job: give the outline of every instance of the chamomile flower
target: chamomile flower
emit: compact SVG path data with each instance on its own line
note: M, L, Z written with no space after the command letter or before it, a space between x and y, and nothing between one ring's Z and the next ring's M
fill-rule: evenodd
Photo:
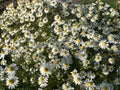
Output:
M55 20L57 21L61 19L60 15L55 15L54 17L54 21Z
M0 64L3 65L7 65L7 62L3 57Z
M43 23L47 23L48 22L48 18L46 17L44 18L43 19Z
M42 88L47 86L48 84L48 77L42 76L43 75L39 76L38 80L38 84L39 84L41 88L42 86Z
M82 60L85 60L88 56L86 52L87 51L84 51L80 52L79 58Z
M100 48L104 49L108 48L109 45L107 41L105 40L101 40L99 44Z
M5 51L1 51L0 54L0 59L4 58L5 54Z
M51 10L48 9L50 8L48 7L44 9L44 12L47 13Z
M83 66L86 67L87 67L90 62L88 61L90 60L82 60Z
M100 62L102 59L102 57L99 52L97 55L96 53L95 60L96 62Z
M62 3L63 8L66 9L68 6L68 4L64 2L65 3Z
M114 42L114 35L110 34L109 36L108 34L108 39L110 43L113 42Z
M109 58L108 61L110 64L114 64L115 63L115 59L113 58Z
M39 27L41 27L45 24L43 22L39 22Z
M73 90L75 89L68 84L70 83L65 83L62 85L62 89L65 90Z
M57 54L59 52L58 49L59 48L54 47L53 49L52 47L52 52L53 54Z
M15 88L18 84L19 80L18 82L18 77L14 76L8 76L10 77L6 78L6 85L7 85L9 89L15 89Z
M81 44L82 40L78 38L79 39L75 40L76 45L77 45Z
M37 47L36 53L38 53L38 54L43 52L44 50L44 48L42 47Z
M89 90L93 90L93 89L95 86L93 82L94 81L88 80L86 80L85 83L85 87L89 89Z
M75 68L71 73L72 76L75 77L78 75L77 70Z
M49 63L46 63L40 66L40 73L45 76L49 76L51 74L50 69L50 65L47 64Z
M69 55L69 51L65 49L62 49L60 53L61 56L65 57Z
M19 68L15 65L17 64L12 63L14 64L10 64L6 69L7 74L10 75L14 75L18 69Z
M61 62L61 65L62 69L66 70L69 69L70 65L69 64L65 62Z
M116 85L120 85L120 78L115 78L114 83Z
M77 76L73 78L73 82L77 85L80 85L82 82L81 78L79 77L81 76Z
M100 87L101 90L113 90L113 85L109 83L105 82L102 82L99 87Z
M109 70L107 66L104 66L102 70L102 72L104 75L108 75L109 74Z
M118 49L117 45L112 45L111 48L114 52L118 52L119 49Z
M57 1L55 0L51 0L50 3L50 5L55 7L57 5Z
M112 8L108 5L104 3L99 0L88 5L79 5L79 3L72 4L72 0L31 0L33 1L27 0L17 0L18 5L14 7L13 3L7 6L6 8L0 16L0 64L1 62L0 69L0 82L1 86L0 89L8 86L8 89L18 89L21 87L15 88L18 84L18 78L14 75L18 75L21 81L26 85L30 82L31 83L30 87L26 87L29 89L35 87L37 90L35 83L38 82L39 89L47 89L51 88L54 89L73 90L72 85L74 81L74 85L75 89L84 90L84 89L89 90L94 90L98 89L103 90L113 90L113 85L115 85L115 89L119 84L119 66L118 64L120 43L119 36L119 15L118 11ZM106 81L113 82L111 76L113 71L117 75L113 75L112 77L116 79L116 85L115 83L112 85L108 83L99 85L97 81L99 80L99 84L106 76ZM50 83L59 83L56 87ZM6 78L6 86L3 84ZM17 71L19 66L22 68L18 71ZM19 75L19 72L23 73ZM69 82L65 82L66 79ZM38 79L35 78L38 77Z
M54 59L53 62L53 67L54 65L56 69L59 68L60 68L60 64L61 64L59 57L58 59Z
M88 78L89 76L90 80L95 79L96 76L94 75L96 74L90 71L88 74Z

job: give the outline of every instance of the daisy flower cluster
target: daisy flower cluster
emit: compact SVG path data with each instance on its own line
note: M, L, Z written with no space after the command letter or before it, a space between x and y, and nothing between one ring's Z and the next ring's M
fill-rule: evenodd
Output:
M116 10L106 3L104 3L100 0L96 0L96 1L90 4L85 5L77 4L72 4L70 0L18 0L16 6L12 3L6 7L6 10L0 16L0 89L3 90L11 89L20 90L34 90L32 89L39 90L119 90L120 80L120 17L120 13Z

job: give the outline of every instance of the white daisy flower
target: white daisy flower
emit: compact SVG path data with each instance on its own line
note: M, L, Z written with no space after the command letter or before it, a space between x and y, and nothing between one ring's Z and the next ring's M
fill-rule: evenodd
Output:
M62 31L62 29L60 27L56 26L55 25L54 31L58 36Z
M102 60L102 56L98 53L97 55L96 53L95 60L96 62L100 62Z
M61 62L61 65L62 69L66 70L69 69L70 65L69 64L65 62Z
M89 80L86 80L85 83L85 87L89 89L87 90L93 90L94 86L95 88L95 83L94 85L93 81Z
M52 52L54 55L58 53L58 51L59 53L58 48L54 47L52 48Z
M6 56L5 51L1 51L0 54L0 59L4 58L5 54Z
M32 15L30 15L30 21L34 22L35 21L35 17Z
M109 58L108 61L110 64L114 64L115 63L115 59L113 58Z
M40 46L38 47L37 48L36 53L38 54L43 52L44 51L44 47Z
M9 65L6 69L7 74L10 75L14 75L18 69L19 68L15 65L17 64L12 63L14 64Z
M2 65L7 65L7 61L3 58L2 57L1 64Z
M59 68L60 68L60 59L54 59L53 61L53 65L54 65L56 69Z
M81 60L85 60L88 56L86 52L87 51L82 51L81 53L80 51L79 57Z
M46 17L44 18L43 19L43 23L47 23L48 22L48 18Z
M114 35L110 34L109 36L108 34L108 38L109 42L114 42Z
M49 7L48 7L44 9L44 12L47 13L50 11Z
M65 49L62 49L60 53L61 55L61 56L65 57L69 55L69 51Z
M109 70L107 66L104 66L102 70L102 72L104 75L108 75L109 74Z
M43 76L41 75L38 79L38 84L39 84L41 88L46 87L48 84L47 85L48 81L48 77Z
M74 77L78 76L78 74L76 69L74 69L71 73L72 76Z
M73 78L73 82L78 85L80 85L82 82L80 76L77 76Z
M44 23L43 22L39 22L39 27L43 27Z
M65 83L62 85L62 89L65 90L73 90L75 89L68 84L70 83Z
M88 74L88 77L92 80L93 78L94 80L96 76L94 75L96 74L90 71Z
M6 78L6 85L7 85L9 89L15 89L15 88L18 84L19 80L18 82L18 77L14 76L8 76L10 77Z
M55 15L54 18L54 20L58 21L59 20L62 18L58 15Z
M101 90L114 90L114 88L112 84L106 82L102 82L99 87L100 89Z
M114 45L110 48L115 52L118 52L119 50L117 46L118 45Z
M40 73L45 76L49 76L50 73L51 75L50 69L50 65L49 67L48 63L43 63L45 64L41 65L40 69Z
M90 60L82 60L83 66L87 67L90 62L88 61Z
M81 43L82 41L83 43L82 39L77 38L79 39L75 40L76 45L80 45Z
M57 1L55 0L51 0L50 3L50 5L55 7L57 5Z
M101 40L99 44L100 48L105 49L109 46L108 42L105 40Z
M62 5L65 10L68 6L68 4L64 2L63 1Z

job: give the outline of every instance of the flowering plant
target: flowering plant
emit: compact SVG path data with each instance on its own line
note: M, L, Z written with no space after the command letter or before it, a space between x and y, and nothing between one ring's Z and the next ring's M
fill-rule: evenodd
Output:
M58 0L32 0L31 2L28 0L18 0L16 8L13 3L6 7L6 9L0 17L0 63L1 61L0 68L0 89L3 90L11 89L20 90L63 90L97 90L95 89L102 90L111 90L115 89L118 90L120 83L120 33L119 28L120 30L120 25L119 12L111 7L109 5L98 0L94 3L86 5L74 4L69 5L69 2L65 2Z

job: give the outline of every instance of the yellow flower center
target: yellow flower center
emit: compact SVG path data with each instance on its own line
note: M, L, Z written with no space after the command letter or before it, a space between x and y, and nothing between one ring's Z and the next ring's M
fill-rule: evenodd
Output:
M112 47L113 51L118 51L118 49L116 45L115 45Z
M68 86L65 86L64 89L67 90L68 90Z
M105 47L106 46L106 42L102 42L101 45Z
M48 72L48 68L44 68L44 72Z
M81 34L84 35L87 33L84 31L82 31Z
M14 68L10 66L9 68L8 66L8 71L13 71L14 69Z
M78 78L76 78L76 82L80 82L80 79Z
M43 81L44 81L44 77L41 77L40 80Z
M67 64L65 63L62 65L65 67L67 67Z
M91 41L88 43L91 45L93 45L93 42Z
M91 82L87 82L87 86L90 87L92 86L92 83Z
M9 84L14 84L15 80L14 82L14 79L10 79L9 82Z
M79 39L77 39L77 42L80 43L82 41Z
M87 63L88 65L88 61L84 61L85 66Z
M38 51L42 50L40 49L42 48L37 48Z
M108 87L106 86L104 86L104 90L108 90Z
M59 64L59 61L57 59L56 64Z
M95 59L96 61L100 61L98 60L100 59L97 55Z
M70 43L67 43L66 46L70 46Z
M86 56L84 54L80 54L82 55L80 56L84 58Z
M72 76L75 76L77 73L76 72L72 72Z
M63 55L66 55L68 53L65 51L63 51Z
M109 39L112 40L114 38L111 36L109 36Z
M57 50L55 48L53 52L57 52Z

